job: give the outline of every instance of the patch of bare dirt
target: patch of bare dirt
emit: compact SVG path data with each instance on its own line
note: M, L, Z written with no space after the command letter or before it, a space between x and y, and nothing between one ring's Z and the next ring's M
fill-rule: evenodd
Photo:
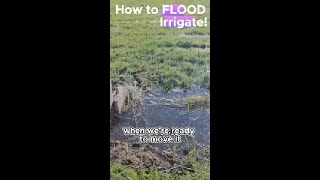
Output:
M184 174L184 172L189 171L193 172L193 168L186 164L186 163L182 158L175 155L171 152L165 151L161 151L156 147L150 145L132 144L127 142L117 141L110 141L110 159L112 162L119 161L123 164L128 166L137 170L142 170L140 169L144 168L149 171L153 165L157 167L159 171L165 171L174 172L180 174Z

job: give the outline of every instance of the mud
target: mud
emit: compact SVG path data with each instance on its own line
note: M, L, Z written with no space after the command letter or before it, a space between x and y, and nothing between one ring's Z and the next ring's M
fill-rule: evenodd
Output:
M192 172L194 171L192 165L188 164L185 159L182 158L172 152L163 150L162 152L156 147L150 145L146 145L136 144L116 140L110 142L110 158L111 162L119 162L138 171L143 168L149 171L153 165L156 166L159 171L163 171L170 172L178 174L185 174L187 171ZM201 156L205 157L206 155L209 156L209 151L203 151Z

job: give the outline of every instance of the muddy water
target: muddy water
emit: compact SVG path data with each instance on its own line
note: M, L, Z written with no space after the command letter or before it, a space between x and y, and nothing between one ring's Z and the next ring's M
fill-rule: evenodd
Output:
M118 140L134 142L138 142L138 138L133 136L124 135L122 131L122 127L156 127L188 127L195 128L195 133L193 137L189 136L181 136L181 143L175 144L156 144L152 143L151 145L156 146L160 149L164 150L165 149L171 148L175 145L177 150L187 150L196 147L210 147L210 110L202 108L194 109L189 109L182 105L185 98L192 95L202 96L208 96L210 91L196 87L193 87L189 90L183 91L175 88L172 92L166 93L160 90L156 90L145 95L145 100L142 113L136 117L132 114L121 115L111 130L111 140Z

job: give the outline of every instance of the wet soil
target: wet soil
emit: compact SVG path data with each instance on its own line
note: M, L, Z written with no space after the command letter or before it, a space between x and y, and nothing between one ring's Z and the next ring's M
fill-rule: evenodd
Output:
M160 151L157 147L148 145L135 144L116 140L118 141L111 141L110 146L110 160L113 162L117 161L134 169L138 171L143 168L149 171L153 165L156 166L159 171L164 171L179 174L185 174L187 171L192 172L194 171L192 165L188 164L186 160L177 155L172 152L168 151ZM209 151L202 151L203 157L209 158Z
M201 155L200 161L209 159L210 143L210 113L209 109L202 108L192 109L188 109L180 104L182 100L192 95L203 96L207 96L210 94L208 90L201 89L201 88L194 87L186 91L176 89L166 94L159 89L145 95L143 111L138 117L136 117L129 113L117 117L116 122L111 129L110 159L112 162L119 161L123 164L138 170L139 169L144 168L148 169L154 165L160 170L173 172L180 174L189 171L193 171L191 166L186 163L186 158L188 154L195 147ZM181 136L183 142L172 144L138 144L138 137L125 135L121 132L123 127L131 127L141 127L145 128L150 127L191 127L196 129L195 133L193 137L189 136ZM171 150L175 148L175 153Z

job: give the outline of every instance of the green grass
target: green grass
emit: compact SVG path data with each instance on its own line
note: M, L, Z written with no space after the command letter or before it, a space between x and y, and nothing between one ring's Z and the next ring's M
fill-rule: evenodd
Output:
M194 96L189 96L186 100L187 105L188 109L201 108L201 107L204 108L208 108L210 105L210 97L208 96L200 96L192 95Z
M201 163L197 161L198 151L194 150L191 150L187 158L187 162L194 171L195 172L188 172L185 174L181 175L173 173L158 170L157 167L153 166L149 171L143 168L141 170L137 171L118 162L111 162L110 165L111 165L110 172L110 179L113 180L125 180L129 179L136 180L201 180L209 180L210 178L210 162L205 162Z
M110 15L111 19L110 26L111 31L110 38L110 51L111 57L110 74L113 81L116 82L120 81L119 75L130 75L141 76L151 83L148 85L159 85L168 91L175 87L184 88L188 88L193 84L195 84L208 89L210 85L210 77L208 72L210 61L210 42L209 37L210 33L209 0L179 0L175 1L167 0L156 0L152 1L142 0L134 0L130 1L124 0L111 0L111 6ZM154 6L160 8L162 4L176 4L174 3L186 5L193 4L203 4L206 8L206 13L202 15L194 15L198 19L202 18L206 16L208 19L208 27L200 27L179 29L175 28L168 28L160 27L159 21L162 14L152 15L146 14L144 9L140 15L129 15L115 14L115 5L122 5L134 7L144 5Z

